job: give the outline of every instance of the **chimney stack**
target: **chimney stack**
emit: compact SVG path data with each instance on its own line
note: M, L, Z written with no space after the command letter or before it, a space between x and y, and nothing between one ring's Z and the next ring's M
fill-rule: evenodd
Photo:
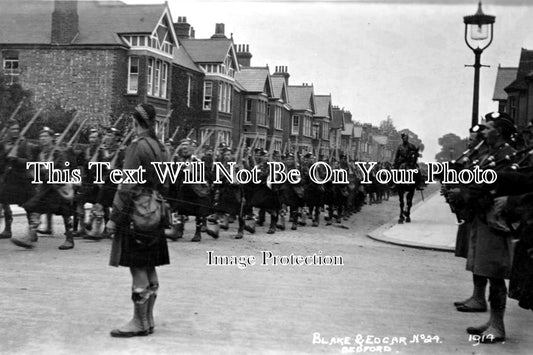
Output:
M52 14L52 20L51 43L56 44L70 44L75 39L79 32L79 22L77 8L77 0L68 0L66 1L54 0L54 10Z
M225 35L225 25L222 23L217 23L215 29L215 34L212 36L211 37L212 39L217 38L222 38L227 39L227 37Z
M187 18L184 16L179 16L178 19L177 23L173 24L176 35L178 39L189 39L191 36L191 27L189 23L187 23Z
M289 85L289 79L290 75L288 72L288 67L286 66L276 66L276 70L274 74L271 75L274 76L283 77L286 83L286 85Z
M252 55L249 50L249 45L237 45L236 55L239 63L242 67L250 67L251 65L251 61Z

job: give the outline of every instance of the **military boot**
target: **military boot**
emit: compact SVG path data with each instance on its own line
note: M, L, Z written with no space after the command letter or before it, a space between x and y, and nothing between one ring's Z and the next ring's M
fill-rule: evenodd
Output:
M126 337L145 336L149 334L150 326L148 320L148 300L150 296L150 289L144 290L135 290L132 294L132 299L134 307L134 313L132 319L122 327L112 330L110 334L113 337Z
M14 244L21 247L28 249L32 249L34 247L34 243L38 240L37 233L37 229L39 225L40 221L40 214L36 213L27 213L28 225L28 233L22 237L18 237L12 236L10 240Z
M157 283L153 284L151 282L150 286L150 290L151 292L149 297L147 301L148 305L147 306L147 318L149 329L149 334L153 334L155 326L153 314L153 310L155 302L157 297L157 293L159 286Z
M191 242L200 242L201 240L202 220L196 220L196 226L195 233L192 239L191 238Z
M0 239L8 239L12 237L11 224L12 226L13 219L13 215L11 210L9 209L10 210L5 210L4 217L5 226L4 230L0 235Z
M270 225L269 230L268 228L267 234L274 234L276 230L277 221L278 219L278 215L276 214L271 214Z
M74 248L73 231L73 222L71 217L69 216L63 216L64 223L65 227L65 241L57 248L61 250L66 250Z

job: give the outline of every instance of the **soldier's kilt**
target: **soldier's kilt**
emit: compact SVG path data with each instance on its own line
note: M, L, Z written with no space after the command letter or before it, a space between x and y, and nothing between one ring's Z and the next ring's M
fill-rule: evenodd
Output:
M231 215L235 215L240 214L242 193L243 193L241 187L238 185L223 184L220 190L219 201L216 208L216 212L227 213Z
M181 215L205 217L211 214L213 210L212 205L212 201L208 185L185 184L181 184L178 188L175 194L172 195L170 199L171 209Z
M150 236L139 236L132 230L128 228L117 228L117 232L114 236L111 251L109 264L113 266L138 267L153 267L170 264L168 247L163 227L151 233Z
M4 175L0 184L0 203L22 205L35 195L37 185L31 183L26 171L20 171L9 169Z
M304 205L304 201L305 193L304 186L300 184L294 185L289 183L285 183L280 186L279 191L279 199L280 204L293 207L300 207Z
M272 212L278 210L280 205L279 202L278 194L276 190L277 187L273 184L272 189L266 186L266 184L257 184L249 191L251 192L250 196L249 205Z
M319 207L323 206L324 202L324 197L325 189L324 185L321 185L311 182L307 184L305 192L305 201L308 206L319 206Z
M64 216L73 214L73 202L65 199L61 196L53 185L42 184L44 185L38 185L37 193L25 203L21 206L29 213L50 213Z

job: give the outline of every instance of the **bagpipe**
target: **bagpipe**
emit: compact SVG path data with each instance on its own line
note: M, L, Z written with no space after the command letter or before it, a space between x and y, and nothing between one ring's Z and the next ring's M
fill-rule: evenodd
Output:
M441 192L450 206L452 213L456 214L458 224L462 224L466 221L471 221L476 212L483 211L498 215L500 213L493 213L495 206L493 197L491 191L495 189L491 184L485 183L480 184L470 183L471 184L447 185L443 185ZM531 169L528 163L533 153L533 145L498 157L497 153L486 152L482 154L478 154L480 150L486 143L482 141L474 147L462 153L459 158L451 161L455 169L484 170L491 169L497 174L503 172L522 172L527 169ZM460 198L453 193L452 189L459 187L461 194ZM510 148L509 143L504 143L503 148Z

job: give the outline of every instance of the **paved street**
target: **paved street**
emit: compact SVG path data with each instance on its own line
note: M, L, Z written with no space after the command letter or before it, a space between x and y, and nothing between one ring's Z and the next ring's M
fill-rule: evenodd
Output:
M506 321L508 339L504 345L476 345L466 334L465 327L485 322L489 314L469 314L456 312L451 302L470 296L472 275L464 271L464 260L454 257L452 253L417 249L387 244L370 239L366 235L397 216L397 202L395 198L378 205L364 206L364 210L346 223L351 229L320 226L267 235L265 227L239 241L230 238L230 232L224 232L218 241L206 236L199 244L188 242L192 233L184 241L170 243L171 265L159 268L161 288L155 309L156 329L152 336L128 339L110 338L109 331L129 320L131 315L130 278L128 269L107 267L110 241L96 242L77 240L75 250L60 251L56 248L62 241L60 219L56 217L56 237L41 237L34 251L19 249L6 240L0 240L0 316L0 354L124 354L229 353L233 354L322 353L341 354L341 344L316 344L319 340L331 343L331 338L340 338L355 351L362 337L374 336L372 342L388 342L390 347L380 349L397 354L527 354L533 347L533 314L519 308L514 300L509 300ZM322 250L322 255L342 256L344 266L250 266L242 270L235 266L207 266L207 252L211 250L218 255L260 255L260 250L268 250L277 255L312 255ZM23 216L17 217L15 233L24 233ZM428 222L413 220L412 225L424 230ZM362 349L369 353L381 350L376 346ZM401 342L392 344L394 336Z

